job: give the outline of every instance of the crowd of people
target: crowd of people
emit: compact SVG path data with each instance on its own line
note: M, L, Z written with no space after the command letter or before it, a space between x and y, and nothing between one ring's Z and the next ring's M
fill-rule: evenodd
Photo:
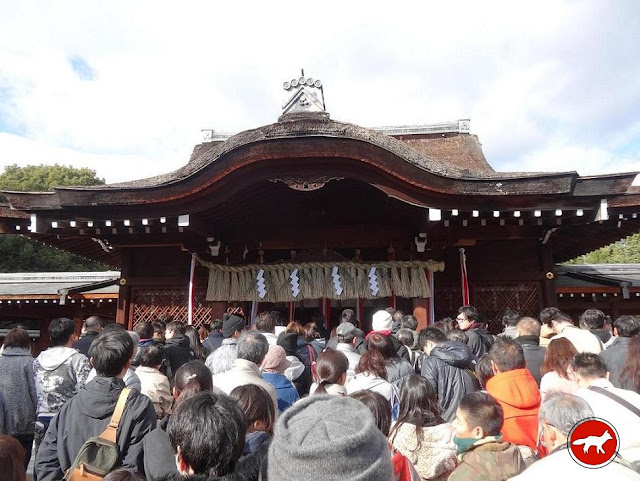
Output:
M365 334L353 310L345 309L334 332L328 332L320 312L308 323L286 322L279 311L260 312L250 324L237 311L198 329L167 317L137 324L132 331L94 316L86 319L80 339L72 319L52 319L48 329L51 346L32 359L28 333L20 327L10 330L3 341L0 364L0 481L24 481L30 459L34 460L33 479L41 481L103 479L107 481L154 480L390 480L530 480L574 474L585 478L640 479L640 318L622 315L612 323L599 309L588 309L577 322L556 308L545 308L536 320L509 309L503 317L504 331L492 335L474 306L462 306L455 317L444 319L418 331L418 319L390 308L373 313L370 332ZM618 430L620 445L615 461L596 471L573 462L567 449L568 435L577 422L592 417L606 419Z

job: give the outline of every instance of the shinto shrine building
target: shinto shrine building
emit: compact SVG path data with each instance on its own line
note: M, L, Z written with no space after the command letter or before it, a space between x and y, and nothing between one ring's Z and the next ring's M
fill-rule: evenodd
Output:
M312 309L322 309L335 324L340 309L354 307L366 323L373 309L394 305L406 312L415 311L423 325L432 317L450 316L461 305L460 248L466 255L471 301L490 321L499 319L506 308L518 308L522 314L535 315L545 306L557 305L554 265L640 231L640 191L631 185L637 172L583 177L574 172L536 173L496 172L486 160L478 138L470 133L467 119L434 125L368 128L333 120L325 110L321 81L303 77L284 83L284 108L278 122L229 136L205 130L205 140L196 146L187 164L174 172L142 180L104 186L56 188L52 193L5 192L11 208L3 210L2 223L5 232L17 232L120 269L117 320L130 326L163 313L198 324L220 315L232 301L248 312L271 306L289 310L291 316L305 321Z

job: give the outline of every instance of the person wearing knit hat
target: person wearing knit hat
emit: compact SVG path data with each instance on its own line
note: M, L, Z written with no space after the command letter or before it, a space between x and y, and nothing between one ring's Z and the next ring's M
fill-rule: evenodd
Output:
M384 310L379 310L373 315L372 320L372 330L378 332L390 334L393 322L391 314Z
M243 318L236 315L225 313L223 319L222 333L224 338L220 347L218 348L207 357L205 363L213 375L221 374L231 369L237 356L237 340L246 327L246 324Z
M372 480L389 481L393 480L393 469L386 438L377 427L372 415L359 401L347 397L323 395L319 395L306 398L296 403L283 414L276 425L274 436L269 449L268 460L268 481L317 481L346 480L359 481Z
M411 356L407 348L391 334L393 322L392 314L385 310L379 310L372 316L372 331L366 336L367 340L371 334L375 332L389 337L394 345L394 349L400 358L410 361Z
M287 359L285 351L283 347L276 345L269 345L269 349L261 365L262 377L266 381L276 389L278 404L278 410L282 412L293 404L299 399L299 395L294 385L284 374L285 370L291 366L292 362Z
M222 333L225 339L235 336L237 338L241 332L245 329L246 325L244 320L240 317L235 315L225 314L223 318L223 322Z

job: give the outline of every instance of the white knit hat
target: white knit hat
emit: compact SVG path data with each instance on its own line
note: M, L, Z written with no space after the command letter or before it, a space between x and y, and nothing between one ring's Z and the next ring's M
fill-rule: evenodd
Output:
M379 310L373 315L372 320L372 331L390 331L392 328L392 315L385 310Z

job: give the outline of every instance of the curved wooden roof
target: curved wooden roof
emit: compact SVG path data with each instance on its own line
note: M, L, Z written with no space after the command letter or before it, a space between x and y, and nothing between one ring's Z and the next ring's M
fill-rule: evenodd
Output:
M608 197L626 194L637 173L582 177L575 172L545 173L502 173L493 171L484 158L477 139L469 134L459 134L436 137L422 136L402 140L355 125L331 120L321 115L307 114L294 116L273 124L240 133L223 142L210 142L197 145L188 164L174 172L146 179L103 186L56 188L54 193L6 192L12 208L25 211L54 211L69 208L91 209L98 206L144 207L153 210L153 206L175 207L176 212L200 203L205 198L230 196L244 184L277 178L311 178L324 175L353 178L378 187L389 195L413 204L441 208L463 208L486 200L496 208L512 205L518 208L534 208L543 196L556 202L562 198Z

